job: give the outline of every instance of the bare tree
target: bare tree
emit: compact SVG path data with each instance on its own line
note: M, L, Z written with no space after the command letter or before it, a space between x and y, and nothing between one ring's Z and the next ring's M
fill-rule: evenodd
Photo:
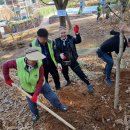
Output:
M116 109L117 109L119 101L119 92L120 88L119 84L120 80L120 65L121 59L123 55L124 40L124 35L122 31L120 33L120 40L119 53L117 57L116 64L116 77L115 92L114 107ZM123 22L124 20L124 13L128 4L128 1L130 0L120 0L121 6L121 17L120 22Z
M59 10L65 10L67 6L68 2L68 0L54 0L55 5L58 11ZM62 26L66 27L66 17L64 16L59 16L60 24L60 26Z
M53 0L55 4L57 10L66 10L67 4L68 4L68 0ZM68 14L65 15L67 16L59 16L60 26L62 26L66 27L66 20L67 22L70 30L72 27ZM53 4L48 4L43 1L45 0L39 0L45 5L51 5Z

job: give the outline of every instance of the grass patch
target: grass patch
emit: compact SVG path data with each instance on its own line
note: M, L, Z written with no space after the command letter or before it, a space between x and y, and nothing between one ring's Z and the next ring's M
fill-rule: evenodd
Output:
M55 13L53 12L56 12L56 7L54 6L48 6L40 8L38 12L39 12L41 16L47 16Z

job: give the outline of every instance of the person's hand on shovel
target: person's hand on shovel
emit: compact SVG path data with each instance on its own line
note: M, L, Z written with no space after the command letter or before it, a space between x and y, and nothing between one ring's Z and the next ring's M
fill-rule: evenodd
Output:
M11 87L12 87L12 83L14 83L13 80L9 79L10 80L5 80L5 83Z
M33 95L31 99L32 102L35 103L37 102L38 96L34 95Z

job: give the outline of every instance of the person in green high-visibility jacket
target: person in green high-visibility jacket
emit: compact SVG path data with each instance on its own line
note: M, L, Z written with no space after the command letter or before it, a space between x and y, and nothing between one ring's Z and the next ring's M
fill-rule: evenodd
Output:
M61 89L60 88L60 83L59 78L60 80L57 68L57 63L55 59L54 48L54 41L53 41L49 39L48 38L48 31L46 29L42 28L38 30L37 33L37 39L33 40L31 44L32 47L34 47L38 48L40 52L46 56L46 58L42 60L44 68L45 78L48 83L48 74L50 73L52 76L53 77L56 89L57 90Z
M64 112L67 111L67 107L61 103L57 96L56 95L51 89L51 88L44 78L44 69L41 60L45 58L45 56L44 55L40 53L38 49L31 47L33 48L29 48L26 52L26 56L24 57L13 60L8 61L3 64L3 73L6 85L12 86L13 82L13 81L9 75L9 70L13 68L13 69L17 69L19 81L20 81L21 88L26 92L33 96L32 97L32 98L27 97L28 105L32 113L32 121L37 121L39 118L39 113L38 111L36 101L37 103L37 99L40 93L44 95L45 98L49 100L52 105L56 108Z
M102 11L102 7L101 3L98 3L97 12L97 21L98 21L101 15Z

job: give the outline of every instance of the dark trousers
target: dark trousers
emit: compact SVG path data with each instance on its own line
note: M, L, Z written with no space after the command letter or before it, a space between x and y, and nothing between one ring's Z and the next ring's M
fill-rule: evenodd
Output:
M55 85L56 89L60 88L59 73L58 75L57 67L53 64L55 63L51 63L47 65L43 65L44 67L44 75L47 83L48 81L48 74L50 73L52 75Z
M88 78L81 69L81 67L80 67L78 62L77 61L73 61L70 66L66 66L62 65L62 71L63 75L66 80L66 81L70 81L69 74L68 76L69 68L67 67L70 67L73 71L73 73L74 71L76 75L83 81L88 85L90 85Z
M98 21L101 15L101 13L98 13L97 16L97 21Z
M106 14L106 19L109 19L109 13Z
M106 61L105 71L105 75L106 79L110 79L110 77L113 65L113 59L111 53L109 53L103 52L99 47L97 50L97 54L99 58L101 58L105 63Z
M48 83L46 82L43 86L41 90L41 92L46 99L49 100L49 101L54 107L59 108L60 108L60 105L62 105L56 94L52 91ZM32 114L36 115L40 115L39 114L37 107L37 104L32 102L30 98L27 97L28 105L32 113Z

